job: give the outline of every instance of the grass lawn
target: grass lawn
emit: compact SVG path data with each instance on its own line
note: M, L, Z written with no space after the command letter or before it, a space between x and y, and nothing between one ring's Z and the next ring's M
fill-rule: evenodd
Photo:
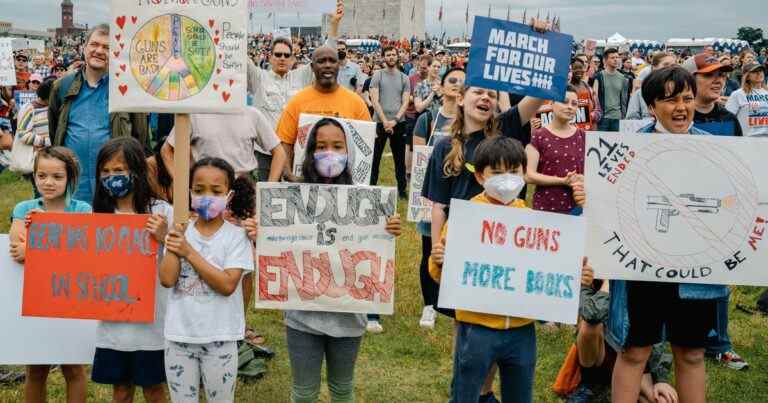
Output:
M418 270L421 242L413 225L408 224L405 233L397 242L397 274L396 279L395 316L383 318L384 334L365 337L356 368L356 392L358 402L447 402L452 364L450 355L452 340L452 322L440 315L435 331L422 330L418 325L422 304ZM752 366L748 371L740 372L725 369L708 360L708 402L768 402L768 346L768 319L731 310L730 329L735 348ZM268 365L269 371L265 378L252 384L239 384L237 394L237 402L288 403L291 380L281 313L276 311L256 311L251 309L247 316L248 323L266 336L268 346L276 351L276 356ZM561 400L552 393L550 388L569 345L573 342L573 332L569 327L551 332L538 330L538 358L534 402L556 402ZM5 171L0 177L0 216L7 217L16 202L31 197L31 185ZM51 375L49 383L49 402L65 402L64 383L59 371ZM761 290L750 287L738 287L732 295L732 308L738 303L753 305ZM89 383L89 402L107 402L111 400L111 389ZM15 402L23 399L21 386L0 387L0 402ZM391 158L387 158L383 170L384 184L394 184ZM0 223L0 232L7 232L9 224L5 218ZM323 386L322 401L328 402L327 388ZM405 218L405 206L401 201L400 214ZM144 400L137 392L137 401ZM35 348L35 346L18 346L22 348Z

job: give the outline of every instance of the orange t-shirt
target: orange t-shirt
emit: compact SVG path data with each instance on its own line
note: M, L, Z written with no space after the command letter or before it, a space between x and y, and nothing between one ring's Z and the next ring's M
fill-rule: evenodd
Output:
M342 87L331 93L323 93L310 86L301 91L289 100L278 123L276 132L281 141L288 144L294 144L298 133L300 113L347 119L367 121L372 121L367 106L360 96Z

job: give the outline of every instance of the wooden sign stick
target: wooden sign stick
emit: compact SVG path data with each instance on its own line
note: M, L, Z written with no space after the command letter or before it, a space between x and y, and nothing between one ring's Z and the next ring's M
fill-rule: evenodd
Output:
M191 124L189 114L176 114L174 130L175 135L174 158L173 206L174 212L174 223L185 223L189 220L190 159L190 146Z

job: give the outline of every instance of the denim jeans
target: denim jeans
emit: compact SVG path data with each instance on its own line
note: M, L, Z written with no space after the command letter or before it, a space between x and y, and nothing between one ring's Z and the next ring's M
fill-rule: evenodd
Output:
M322 335L316 335L300 331L287 327L287 343L293 380L291 394L291 403L317 403L320 390L321 372L324 358L326 365L328 386L331 397L331 403L353 403L355 399L354 394L354 368L362 337L339 338Z
M732 350L732 345L728 331L728 316L729 296L716 299L717 309L717 322L715 330L716 334L712 334L708 340L708 344L706 348L706 352L711 355L720 354Z
M618 132L620 128L620 119L612 119L602 118L598 124L598 131L611 132Z
M481 389L492 363L498 364L501 381L502 401L506 403L532 403L534 377L536 362L536 341L535 326L530 324L523 327L504 330L497 330L478 325L458 322L454 360L451 403L477 402L480 396Z

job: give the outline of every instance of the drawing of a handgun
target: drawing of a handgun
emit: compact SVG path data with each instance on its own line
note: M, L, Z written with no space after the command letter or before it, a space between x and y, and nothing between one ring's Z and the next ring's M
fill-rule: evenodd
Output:
M648 196L647 205L648 209L657 210L656 227L656 231L660 233L668 233L670 226L670 217L676 216L680 214L679 210L675 208L668 198L664 196ZM679 202L692 211L697 213L710 214L718 214L722 204L722 200L717 198L699 197L693 194L682 194L678 196Z

